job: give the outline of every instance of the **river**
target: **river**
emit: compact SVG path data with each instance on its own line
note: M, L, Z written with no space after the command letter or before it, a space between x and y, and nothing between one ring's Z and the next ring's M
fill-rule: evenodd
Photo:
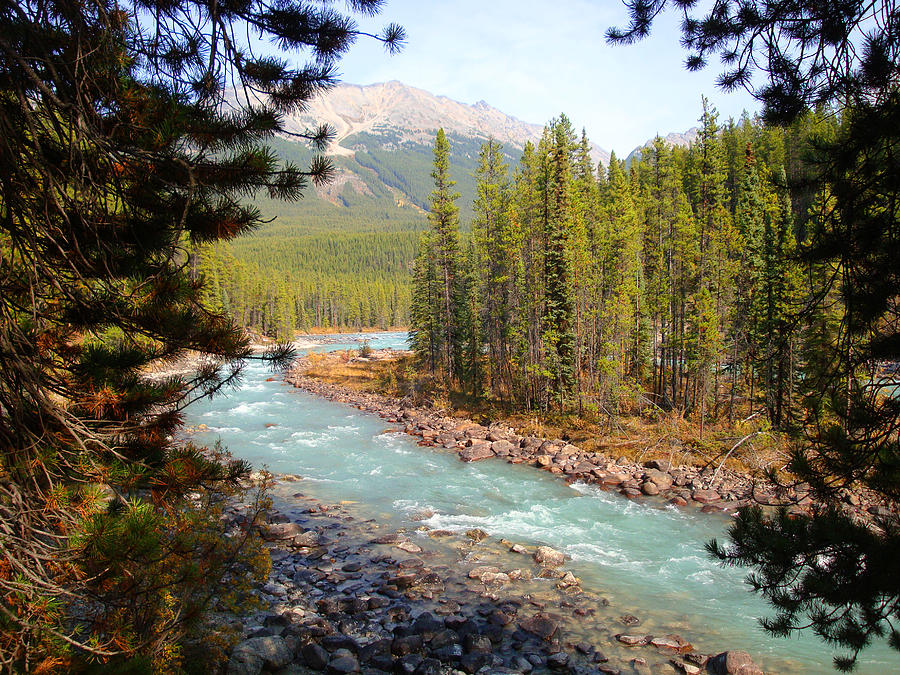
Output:
M832 651L810 634L777 640L762 632L756 618L770 613L768 606L743 585L744 570L719 567L704 554L702 544L713 537L722 538L729 518L655 503L636 501L586 485L569 485L547 473L495 459L470 464L459 461L455 452L416 446L416 441L377 416L319 398L285 384L259 363L250 363L240 386L223 396L199 402L188 410L187 425L209 427L194 439L209 444L220 438L233 454L272 471L302 475L304 493L326 500L356 502L368 517L397 525L420 526L409 517L427 508L435 514L423 524L445 530L480 528L494 536L528 544L549 544L573 557L568 567L582 580L583 587L603 595L610 601L610 618L630 613L641 618L640 633L679 633L701 650L744 649L769 673L830 673ZM900 672L900 656L880 644L867 652L857 672L866 674ZM405 347L405 333L366 334L372 348ZM312 348L319 351L359 347L360 336L341 336L340 341Z

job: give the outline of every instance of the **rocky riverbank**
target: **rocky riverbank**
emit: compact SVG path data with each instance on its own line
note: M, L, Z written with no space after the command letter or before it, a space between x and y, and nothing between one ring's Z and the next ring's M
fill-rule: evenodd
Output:
M814 503L805 485L774 485L753 476L721 466L674 465L672 459L680 453L664 450L640 463L595 452L588 452L563 440L518 435L512 428L497 424L486 427L468 420L462 420L431 409L417 407L405 400L399 401L377 394L352 391L305 375L305 363L301 360L285 378L291 385L332 401L348 404L402 426L406 433L419 437L421 445L441 447L457 453L460 459L467 462L498 458L514 464L528 464L557 475L569 482L580 482L615 491L631 499L643 498L666 501L677 507L698 508L706 512L734 512L744 505L787 506L790 514L807 513ZM858 520L870 522L873 516L886 514L885 508L861 492L847 492L842 506Z
M300 478L287 476L273 489L276 507L261 529L273 562L268 581L257 591L265 609L221 627L240 637L226 666L229 675L256 675L264 671L283 673L325 672L334 675L359 672L410 675L555 672L570 673L720 673L755 675L762 672L745 652L699 653L679 635L652 635L641 631L642 619L627 613L611 621L606 598L582 589L579 581L566 567L565 555L548 547L531 547L492 538L478 529L462 534L424 528L400 531L357 514L352 504L326 504L297 491ZM228 517L239 523L247 506L238 503L229 509Z

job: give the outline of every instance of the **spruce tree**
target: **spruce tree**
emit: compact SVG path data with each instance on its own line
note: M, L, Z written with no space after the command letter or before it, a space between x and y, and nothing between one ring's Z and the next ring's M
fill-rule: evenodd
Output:
M480 320L487 345L488 388L495 397L502 397L512 390L510 331L513 319L514 285L514 266L519 244L517 233L513 231L511 220L511 197L507 164L503 163L502 146L492 139L482 145L476 177L476 196L474 206L473 237L477 253L474 267L479 275L479 295L482 299Z
M428 216L431 227L431 244L434 263L440 286L440 294L438 302L437 321L439 333L440 361L443 376L449 385L452 380L462 381L462 337L460 331L462 314L464 306L464 281L460 272L461 256L458 226L458 208L455 203L460 195L452 190L456 182L450 178L450 147L443 129L438 129L434 146L434 165L431 175L434 182L434 189L431 195L431 209Z
M561 410L565 408L572 394L575 381L575 356L574 307L571 284L570 235L573 217L571 199L571 155L573 148L573 133L568 119L564 115L550 124L546 154L544 158L543 215L545 234L544 276L545 292L542 326L542 340L551 386L551 395Z

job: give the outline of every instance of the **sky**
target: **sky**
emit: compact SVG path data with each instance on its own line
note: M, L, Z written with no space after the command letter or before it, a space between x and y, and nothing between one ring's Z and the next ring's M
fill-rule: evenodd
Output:
M685 51L680 47L678 17L673 11L658 19L651 37L632 46L609 46L603 38L607 27L627 25L627 12L620 0L559 0L553 2L526 0L387 0L379 17L358 20L362 28L376 33L388 22L400 23L407 32L407 44L400 54L391 56L374 40L361 39L342 60L338 68L343 82L363 85L394 80L471 105L481 100L523 121L541 124L564 112L578 129L585 127L591 140L622 157L655 135L684 131L696 125L701 111L701 95L706 95L724 119L758 111L760 105L743 90L726 94L714 86L719 64L711 63L704 71L691 73L684 69Z

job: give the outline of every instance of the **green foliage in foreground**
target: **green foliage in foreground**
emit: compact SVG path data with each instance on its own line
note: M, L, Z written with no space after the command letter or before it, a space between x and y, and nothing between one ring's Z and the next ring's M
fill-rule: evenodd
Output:
M283 117L331 84L334 61L359 36L352 18L321 2L209 3L199 0L125 2L53 0L24 0L0 4L0 671L178 672L185 663L185 634L199 628L213 599L225 607L267 567L267 557L253 555L251 532L263 501L249 502L244 523L229 533L221 515L228 498L239 493L251 468L211 448L199 448L179 438L185 405L234 382L251 352L243 330L227 314L210 308L194 251L250 231L262 222L258 208L242 204L244 196L265 191L272 199L294 199L329 172L325 161L281 165L264 141L283 130ZM242 38L248 21L267 27L260 32L313 64L295 69L275 59L252 57ZM146 378L149 367L178 361L194 351L205 356L192 375ZM268 94L267 103L222 110L222 97L236 83ZM274 365L286 365L293 352L281 345L265 357ZM378 0L354 0L352 12L377 13ZM403 36L395 26L380 38L390 46ZM327 134L319 131L308 140L323 142ZM201 657L213 661L210 648Z

